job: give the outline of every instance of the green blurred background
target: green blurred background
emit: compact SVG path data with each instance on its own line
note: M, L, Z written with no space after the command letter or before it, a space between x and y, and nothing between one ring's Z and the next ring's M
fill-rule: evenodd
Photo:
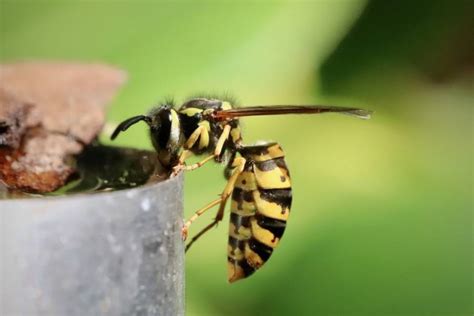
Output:
M165 97L172 96L179 100L200 92L229 93L236 96L242 105L271 104L325 103L368 108L376 111L372 120L366 121L335 115L246 118L244 122L244 139L249 143L260 139L278 140L286 151L294 186L294 204L285 237L267 265L251 278L229 285L226 280L227 220L198 243L187 256L186 315L472 315L472 252L473 72L473 1L295 1L261 2L57 1L0 1L0 57L2 62L26 59L55 59L105 62L126 69L130 79L113 103L108 118L112 123L142 113ZM186 175L185 206L187 216L221 192L224 182L221 165L208 165ZM151 148L144 125L137 125L118 139L117 144ZM208 223L214 215L210 212L194 225L191 234Z

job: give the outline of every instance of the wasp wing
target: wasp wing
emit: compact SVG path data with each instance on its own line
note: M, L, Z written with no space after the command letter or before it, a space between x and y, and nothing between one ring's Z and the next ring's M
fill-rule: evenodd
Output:
M250 116L274 115L295 114L311 114L334 113L338 113L352 116L364 119L369 119L373 111L356 108L341 107L337 106L313 105L276 105L272 106L256 106L237 108L219 111L214 114L217 119L230 119L239 117Z

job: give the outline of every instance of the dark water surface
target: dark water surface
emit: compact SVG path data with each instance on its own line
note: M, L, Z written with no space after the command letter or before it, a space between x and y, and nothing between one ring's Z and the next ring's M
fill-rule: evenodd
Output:
M64 186L53 192L42 194L35 194L16 191L8 191L4 188L0 189L0 199L66 195L80 193L85 193L111 191L127 189L143 185L149 182L157 182L165 180L167 178L156 158L155 152L149 151L125 148L97 145L88 147L75 161L77 171Z

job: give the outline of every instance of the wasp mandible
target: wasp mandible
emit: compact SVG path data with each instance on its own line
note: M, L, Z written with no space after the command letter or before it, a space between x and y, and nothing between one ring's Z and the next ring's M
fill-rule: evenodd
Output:
M211 160L225 163L227 183L220 197L197 211L184 224L182 230L183 241L187 238L189 227L201 215L213 207L219 205L216 216L212 222L194 236L186 246L186 252L194 242L222 220L227 201L231 196L231 208L228 247L228 281L233 282L251 275L267 261L282 237L291 208L292 196L290 175L284 157L284 153L280 145L274 142L266 142L255 145L244 145L238 118L248 116L296 114L340 113L364 119L370 118L372 112L367 110L334 106L314 105L290 105L256 106L236 108L230 100L202 97L189 99L177 109L171 101L151 110L148 114L131 117L119 124L111 136L112 141L119 134L138 122L143 121L148 124L151 140L161 164L172 174L176 174L182 170L195 170ZM185 165L186 160L193 155L207 155L203 160L191 165Z

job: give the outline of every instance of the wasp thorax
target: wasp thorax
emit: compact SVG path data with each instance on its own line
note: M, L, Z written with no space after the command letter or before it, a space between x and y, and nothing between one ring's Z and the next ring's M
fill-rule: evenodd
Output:
M150 130L150 136L154 147L158 154L158 158L163 166L170 167L177 163L179 156L179 152L183 144L183 136L181 130L180 121L177 113L170 105L164 105L154 109L148 114Z

